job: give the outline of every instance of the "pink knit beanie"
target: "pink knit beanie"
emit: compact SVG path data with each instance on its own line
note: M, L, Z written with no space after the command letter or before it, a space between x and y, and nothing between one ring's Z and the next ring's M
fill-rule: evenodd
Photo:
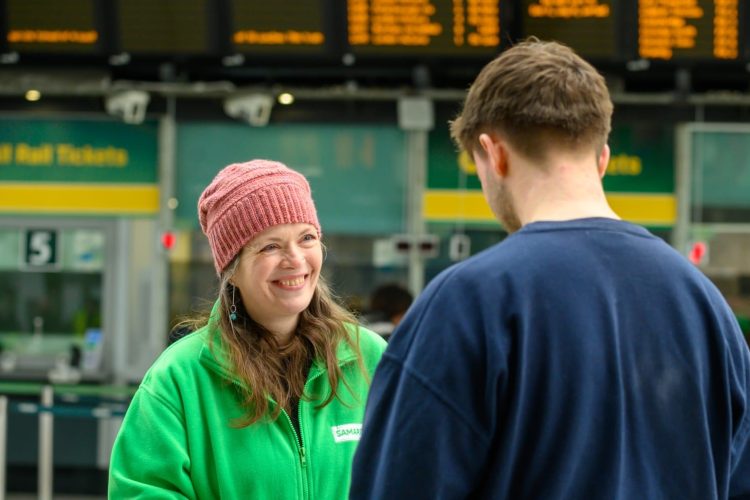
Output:
M208 238L212 251L217 274L221 273L227 265L255 235L272 226L290 223L308 223L316 227L319 236L321 231L311 193L310 187L304 176L279 162L258 159L243 163L231 164L220 171L199 198L198 209L201 228Z

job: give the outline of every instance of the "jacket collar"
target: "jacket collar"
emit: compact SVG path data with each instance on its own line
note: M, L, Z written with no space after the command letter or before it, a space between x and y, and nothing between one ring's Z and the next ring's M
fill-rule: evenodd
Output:
M199 355L200 361L230 381L245 388L245 384L231 371L227 354L222 343L220 330L218 325L220 300L217 300L212 308L207 325L203 327L201 333L204 337L204 342ZM340 367L357 360L357 354L347 341L341 341L337 347L337 363ZM327 371L324 361L318 358L314 358L308 376L308 380L322 373ZM358 326L347 323L345 326L350 337L357 341L359 337Z

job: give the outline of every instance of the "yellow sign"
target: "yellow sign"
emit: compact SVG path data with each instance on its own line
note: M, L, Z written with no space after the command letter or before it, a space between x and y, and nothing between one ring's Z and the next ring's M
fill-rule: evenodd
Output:
M152 184L109 184L40 183L8 182L0 184L0 213L87 213L100 215L125 213L152 214L159 212L159 188Z
M451 222L498 223L480 190L441 190L435 189L426 191L423 200L423 216L427 221L440 222ZM634 193L606 193L607 200L614 211L622 218L628 221L640 224L658 226L672 226L676 220L676 197L670 194Z

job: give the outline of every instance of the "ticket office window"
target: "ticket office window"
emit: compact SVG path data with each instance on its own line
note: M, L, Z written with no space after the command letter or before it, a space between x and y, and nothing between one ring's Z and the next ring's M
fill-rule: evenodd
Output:
M0 350L2 357L0 364L0 375L19 372L47 371L64 357L82 368L92 370L98 368L98 360L86 359L88 366L83 366L82 355L100 341L102 322L103 274L105 262L105 234L103 229L91 228L71 228L36 225L32 227L0 226Z

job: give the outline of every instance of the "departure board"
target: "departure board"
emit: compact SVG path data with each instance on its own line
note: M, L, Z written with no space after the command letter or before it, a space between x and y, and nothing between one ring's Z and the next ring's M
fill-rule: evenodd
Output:
M324 26L322 0L283 0L283 10L280 3L269 0L231 0L232 46L236 52L320 54L325 51L326 38Z
M378 55L389 55L418 54L442 56L491 55L498 52L500 44L500 0L347 0L347 34L349 46L354 54Z
M543 40L554 40L569 46L585 57L604 59L612 59L617 57L616 17L615 12L617 0L523 0L522 7L523 37L536 36Z
M209 40L208 25L211 18L206 0L117 0L117 15L119 38L117 45L119 51L137 54L204 54L211 51Z
M100 34L96 26L96 18L94 0L5 0L5 16L7 27L5 37L8 49L22 53L72 53L91 54L99 52L101 47Z
M640 57L648 59L668 59L679 58L733 60L739 58L739 0L638 0L638 49Z
M659 61L671 61L696 67L704 65L734 71L750 61L750 4L742 0L0 0L0 52L25 64L43 60L64 62L105 61L107 56L125 53L133 55L132 64L148 64L170 60L202 67L257 60L272 67L311 63L325 65L333 70L351 71L348 66L384 68L383 64L402 71L407 64L440 65L457 75L485 62L514 42L531 36L564 43L602 69L617 70L637 58L655 61L656 67L670 69ZM222 58L234 54L246 54L245 58Z

